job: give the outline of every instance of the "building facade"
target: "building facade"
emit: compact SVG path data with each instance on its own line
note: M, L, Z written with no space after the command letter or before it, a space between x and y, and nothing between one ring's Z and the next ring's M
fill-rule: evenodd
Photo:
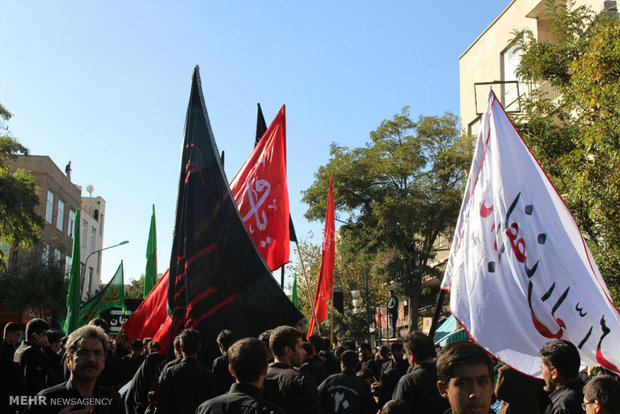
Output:
M553 41L552 24L548 16L548 11L545 0L513 0L493 22L482 32L459 58L461 128L464 133L476 136L479 130L481 115L485 108L490 87L509 113L520 111L519 98L527 94L534 88L546 88L547 96L552 99L558 95L546 84L535 85L519 80L515 71L520 61L520 53L518 48L509 44L515 35L515 30L528 29L538 41ZM617 10L616 1L602 0L575 0L575 6L586 6L598 13L604 10Z
M20 248L14 249L4 246L7 251L9 272L14 273L21 267L42 263L58 263L63 269L67 277L71 268L74 231L77 209L81 209L81 249L80 253L81 265L85 279L82 283L83 299L95 292L100 285L101 253L95 253L89 259L85 270L84 263L90 254L102 248L103 240L103 218L105 210L105 200L100 197L81 197L81 187L74 184L48 156L19 156L10 163L11 172L21 168L29 171L38 189L39 202L34 211L45 218L45 224L40 233L40 242L30 249Z

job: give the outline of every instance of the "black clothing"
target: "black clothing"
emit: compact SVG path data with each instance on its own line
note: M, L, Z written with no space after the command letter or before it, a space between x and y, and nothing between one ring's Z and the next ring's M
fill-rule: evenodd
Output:
M397 362L391 361L391 363L387 362L381 367L385 369L381 375L380 380L381 385L379 391L379 406L382 407L387 402L391 400L394 391L401 377L405 375L409 366L408 360L401 359Z
M356 414L360 413L375 414L377 411L377 406L371 394L370 388L366 381L362 378L357 377L354 372L344 371L342 373L332 375L320 384L318 388L319 396L323 410L327 414L337 413L342 414Z
M144 360L144 355L140 355L136 358L132 358L132 354L128 354L121 359L121 364L124 371L124 379L123 384L129 380L133 377L140 366Z
M390 326L392 330L392 337L397 338L396 328L398 316L398 312L399 302L398 298L394 296L389 299L387 306L388 317Z
M339 359L334 356L331 352L327 351L321 351L320 356L321 357L327 372L327 376L341 372L340 371L340 363Z
M152 353L147 355L143 363L139 368L134 376L128 389L124 399L125 409L127 414L143 414L148 406L148 392L155 389L159 375L159 370L162 366L162 362L164 361L164 357L158 353Z
M101 374L97 380L97 385L113 389L118 390L127 382L131 379L131 377L127 377L121 359L118 358L117 354L108 350L106 353L105 362L105 366Z
M209 400L201 404L196 411L196 414L260 414L284 414L283 410L268 401L264 400L262 390L250 384L240 384L236 383L231 386L229 392Z
M566 384L559 389L553 392L548 396L551 402L547 408L544 414L583 414L584 412L581 407L581 403L583 402L583 383L578 380L567 384Z
M444 412L441 414L452 414L452 409L450 408L448 409ZM495 412L491 409L489 409L488 414L495 414Z
M24 378L21 369L18 364L10 360L10 361L0 356L0 413L5 413L14 412L21 408L17 405L9 405L9 397L25 395L25 389Z
M373 374L376 379L380 378L380 367L373 357L371 357L364 361L363 362L360 369L369 369Z
M283 363L275 362L269 365L266 378L263 385L265 399L283 409L287 414L300 414L304 413L313 414L320 412L319 400L316 383L311 376L299 372L288 365Z
M209 370L201 365L197 359L189 357L184 357L179 363L172 366L163 371L161 375L161 379L160 388L157 394L158 404L157 414L164 414L173 413L176 414L193 414L198 406L205 401L215 396L215 379L213 373Z
M406 402L410 405L412 414L442 414L449 406L449 402L440 395L436 385L437 383L437 373L435 363L423 363L413 368L409 374L407 374L400 379L392 396L393 400L402 400Z
M319 384L324 381L327 377L327 371L325 367L318 356L305 360L303 364L300 368L301 372L311 375L315 381L316 384Z
M543 389L545 384L543 380L523 374L506 365L504 365L497 370L497 381L495 387L495 395L502 401L500 414L538 414L543 413L548 404L548 400Z
M53 351L51 347L47 347L43 349L43 350L50 363L51 374L48 377L47 385L50 387L59 384L65 381L63 373L63 361L60 355Z
M26 388L26 395L35 395L40 391L47 387L46 377L53 374L53 363L45 354L41 347L33 345L27 342L23 342L17 349L14 356L14 362L19 364L23 372Z
M1 343L0 341L0 357L3 357L10 361L14 361L14 354L17 348L17 344L10 344L4 340L3 339Z
M227 355L222 355L213 361L212 369L215 376L216 391L216 395L221 395L229 391L231 385L235 383L235 380L230 373L228 368L229 362Z
M59 404L52 404L53 399L80 399L84 398L80 394L73 386L70 380L50 388L44 389L36 395L41 396L45 396L47 405L30 405L24 413L31 414L56 414L67 405L75 405L72 411L86 408L85 405L66 401L57 401ZM96 386L91 398L97 399L98 404L94 405L94 414L124 414L124 409L121 398L116 391L100 386Z

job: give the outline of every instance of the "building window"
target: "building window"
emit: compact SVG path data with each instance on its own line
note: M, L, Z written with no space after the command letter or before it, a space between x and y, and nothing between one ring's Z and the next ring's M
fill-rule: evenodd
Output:
M86 235L87 223L86 221L82 221L81 232L80 236L81 242L81 246L85 248L86 246L86 239L87 233Z
M59 249L54 249L54 257L55 265L60 265L61 259L61 253Z
M73 238L74 234L74 229L75 223L76 213L74 210L70 210L69 216L68 229L68 236L71 238Z
M65 275L67 278L70 277L71 268L72 264L72 259L71 257L67 255L65 261Z
M95 227L91 227L91 248L92 251L96 250L96 231Z
M521 60L522 52L516 44L506 49L501 53L502 73L502 81L517 81L519 80L516 73L517 68ZM503 105L507 108L519 98L517 84L515 83L507 83L502 85L502 89Z
M48 244L44 243L42 245L42 262L43 264L47 264L49 263L50 247Z
M48 189L46 208L46 220L51 224L53 221L54 198L54 194L50 191Z
M468 135L472 136L476 138L477 138L478 135L480 131L481 123L481 116L478 116L475 120L468 125Z
M63 201L59 199L58 202L58 209L57 222L57 226L58 230L63 231L64 219L64 208L65 206Z

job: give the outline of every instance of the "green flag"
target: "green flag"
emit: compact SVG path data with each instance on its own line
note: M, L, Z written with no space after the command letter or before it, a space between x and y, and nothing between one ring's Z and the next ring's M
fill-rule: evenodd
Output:
M298 294L297 279L297 275L296 272L294 275L294 279L291 297L291 300L293 304L297 309L298 307Z
M149 234L147 246L146 257L147 260L144 281L144 290L143 297L146 298L146 297L155 285L157 281L157 259L156 255L157 251L156 231L155 208L154 204L151 218Z
M67 316L65 322L65 329L66 335L68 335L79 326L78 319L78 313L80 308L81 298L81 274L80 270L81 266L80 255L80 222L80 209L76 209L76 213L73 236L72 260L70 272L70 277L68 289L67 306Z
M86 324L92 319L96 318L99 314L108 309L113 308L121 308L125 311L123 263L122 260L115 274L108 284L80 308L78 326Z

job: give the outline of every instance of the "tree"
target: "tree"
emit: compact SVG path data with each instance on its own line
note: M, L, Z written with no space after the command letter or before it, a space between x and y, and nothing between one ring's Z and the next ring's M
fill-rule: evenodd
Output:
M471 140L460 137L457 117L450 113L440 116L422 116L415 122L410 119L409 111L406 107L390 120L384 120L376 131L370 133L371 140L365 147L351 149L335 144L331 145L331 159L315 173L315 181L303 194L303 201L310 206L305 216L311 220L323 220L329 177L333 177L336 211L346 219L338 231L342 246L351 260L360 265L352 271L359 276L362 270L381 277L371 285L373 290L382 282L393 283L395 288L410 297L410 326L417 326L422 276L436 275L438 271L429 266L436 253L436 240L441 233L448 235L455 224L460 207L463 176L471 160Z
M129 286L125 288L125 299L137 299L142 300L144 291L144 274L141 274L139 278L131 281Z
M528 31L516 32L513 41L519 44L523 54L517 73L523 79L540 87L522 101L523 114L516 119L517 127L571 210L588 244L609 287L616 304L620 303L620 195L620 85L620 21L606 13L599 15L584 7L574 8L572 2L548 1L549 18L552 22L554 41L539 41ZM549 90L560 93L559 99L549 95Z
M8 245L13 249L20 247L31 247L38 239L38 231L43 228L44 219L35 212L35 207L39 203L38 190L30 174L26 170L20 169L10 173L8 162L16 158L17 154L28 154L28 149L10 136L6 123L12 116L0 103L0 243ZM0 270L6 269L6 260L4 252L0 248Z

